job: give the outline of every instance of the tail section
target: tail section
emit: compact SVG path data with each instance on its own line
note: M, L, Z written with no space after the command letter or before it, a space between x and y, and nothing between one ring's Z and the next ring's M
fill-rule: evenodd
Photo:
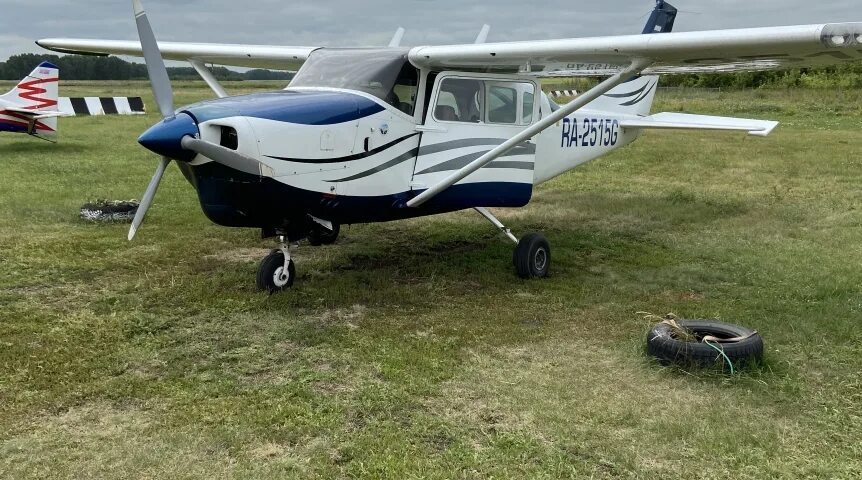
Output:
M657 0L657 4L648 21L642 34L666 33L671 32L673 28L678 11L676 8L662 0Z
M25 132L49 140L56 138L58 123L57 119L59 88L59 68L48 62L43 62L37 67L11 91L4 95L0 96L0 124L8 130Z
M644 116L649 115L653 104L659 81L659 76L638 76L620 85L590 104L588 108L602 111L615 112ZM642 33L649 34L667 33L672 32L678 11L675 7L663 0L657 0L656 5Z

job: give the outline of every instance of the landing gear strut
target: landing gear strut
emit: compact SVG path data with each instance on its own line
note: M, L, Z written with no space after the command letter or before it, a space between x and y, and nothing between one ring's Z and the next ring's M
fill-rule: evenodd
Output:
M307 239L309 244L313 246L329 245L333 244L337 241L340 231L340 225L336 223L328 222L331 228L327 228L327 226L313 221L312 227L308 233Z
M272 293L280 292L292 286L296 277L295 265L290 255L288 238L279 234L278 239L281 245L279 249L274 250L264 258L260 265L257 275L256 281L258 289Z
M548 276L551 263L551 252L548 240L542 234L534 233L526 235L519 240L512 234L511 230L504 225L492 214L486 208L478 207L475 209L517 245L513 253L513 264L519 277L526 279L533 278L544 278Z

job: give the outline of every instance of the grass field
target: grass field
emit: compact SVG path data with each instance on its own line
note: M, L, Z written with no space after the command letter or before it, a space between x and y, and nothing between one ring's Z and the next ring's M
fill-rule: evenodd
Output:
M193 190L172 165L136 242L125 241L127 225L95 226L77 220L78 209L87 199L140 197L157 161L134 141L158 116L61 119L61 142L55 145L21 136L0 134L0 478L716 478L857 478L862 475L862 105L861 91L753 91L732 93L663 92L655 109L779 119L784 125L766 140L737 134L650 132L634 145L540 187L528 208L495 212L518 233L545 231L554 249L553 277L543 281L518 281L511 266L511 246L473 211L399 223L346 227L339 245L296 250L299 279L293 291L271 297L255 291L256 264L273 244L259 239L259 231L218 228L203 217ZM767 346L765 365L734 376L664 368L644 357L645 312L735 321L761 331ZM144 83L65 84L63 94L149 94ZM178 105L210 96L200 82L177 85ZM251 91L274 84L228 84L230 92Z

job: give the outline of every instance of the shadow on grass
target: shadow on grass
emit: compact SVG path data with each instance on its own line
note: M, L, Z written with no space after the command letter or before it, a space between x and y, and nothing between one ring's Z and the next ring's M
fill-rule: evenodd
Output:
M15 153L20 154L39 154L46 155L75 154L93 151L99 148L98 146L93 144L73 143L62 143L62 141L54 143L35 138L25 139L8 142L3 145L3 149L4 153L11 154Z

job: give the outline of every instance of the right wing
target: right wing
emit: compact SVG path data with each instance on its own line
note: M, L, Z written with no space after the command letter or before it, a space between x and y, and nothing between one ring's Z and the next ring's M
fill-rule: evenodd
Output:
M620 126L625 128L642 129L680 129L713 130L744 131L755 136L767 136L777 127L778 122L770 121L724 117L697 115L678 113L659 113L654 115L633 119L625 119L620 121Z
M253 68L263 68L294 71L298 70L309 56L317 47L274 46L257 45L221 44L173 42L159 42L159 48L164 59L180 61L197 60L206 63ZM38 45L49 50L63 53L96 55L101 56L112 55L143 56L141 44L136 41L49 38L36 41Z
M651 65L642 74L681 73L712 73L796 68L862 61L862 23L845 23L673 33L663 33L659 35L633 35L499 43L471 44L417 47L410 51L409 58L415 65L429 69L511 73L529 73L535 76L606 76L620 72L637 59L647 60Z

